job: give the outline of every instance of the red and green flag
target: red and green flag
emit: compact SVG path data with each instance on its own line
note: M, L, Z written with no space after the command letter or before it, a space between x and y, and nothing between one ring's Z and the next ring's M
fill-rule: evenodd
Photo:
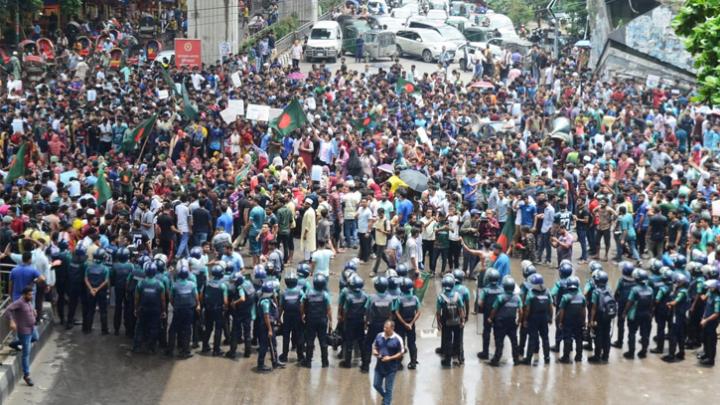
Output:
M307 117L300 104L296 99L293 99L278 117L271 122L271 127L284 136L288 135L288 134L307 123Z
M105 203L112 198L112 191L107 181L105 174L104 167L102 167L98 172L97 176L97 180L95 186L95 191L97 203L97 207L102 207Z
M515 214L510 210L508 217L498 238L497 242L501 247L503 252L507 252L513 239L515 228Z
M396 84L396 92L402 94L404 93L411 94L419 92L419 90L413 82L406 80L402 78L399 78Z
M137 146L152 130L156 122L157 118L157 114L153 114L153 115L144 121L137 127L133 129L124 137L123 144L123 149L126 151L130 151L134 150Z
M166 84L169 88L169 92L171 96L177 93L177 89L173 80L168 71L168 69L162 69L161 72L162 72L162 76Z
M15 154L14 161L11 166L4 180L5 184L9 184L25 174L26 165L27 143L23 142L20 146Z
M195 121L199 116L198 110L193 106L190 100L188 91L184 83L183 83L181 88L182 92L183 104L183 111L182 113L186 120L191 121Z
M370 129L374 127L376 122L374 114L370 114L365 117L352 121L353 127L358 130L363 131Z

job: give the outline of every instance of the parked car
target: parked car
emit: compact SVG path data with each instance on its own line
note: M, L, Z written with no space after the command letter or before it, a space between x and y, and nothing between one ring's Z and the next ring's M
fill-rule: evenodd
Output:
M374 29L386 30L395 33L405 28L404 20L388 16L369 16L367 19L368 24Z
M442 9L432 9L427 12L427 13L425 17L431 20L435 20L444 23L447 19L449 17L447 11L446 11Z
M413 4L411 3L391 10L390 15L395 18L405 20L410 17L414 15L419 15L419 9L418 4Z
M411 17L407 25L408 28L414 28L427 29L435 31L441 35L443 39L452 43L457 47L467 42L465 36L457 29L442 22L441 22L420 17Z
M355 18L343 18L338 20L341 27L343 38L342 49L342 53L349 53L353 55L355 54L356 43L358 37L372 29L367 20Z
M421 57L424 62L430 63L439 60L444 45L450 55L451 61L455 56L457 46L447 41L436 31L424 29L406 29L396 33L396 42L397 52L399 56L405 55Z
M472 57L475 53L484 51L489 46L485 43L477 42L468 42L458 48L456 60L458 59L461 69L465 71L471 71L475 68L472 64ZM496 45L490 44L490 50L493 57L498 58L502 57L504 50Z
M343 33L339 23L335 21L322 20L315 23L311 29L305 49L305 57L308 62L314 59L328 59L334 64L343 47Z

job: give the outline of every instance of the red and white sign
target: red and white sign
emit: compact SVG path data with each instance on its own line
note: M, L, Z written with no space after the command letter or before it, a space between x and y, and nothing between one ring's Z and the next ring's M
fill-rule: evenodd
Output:
M175 60L177 68L186 67L191 69L195 67L200 68L202 63L201 56L201 45L202 41L199 39L175 39Z

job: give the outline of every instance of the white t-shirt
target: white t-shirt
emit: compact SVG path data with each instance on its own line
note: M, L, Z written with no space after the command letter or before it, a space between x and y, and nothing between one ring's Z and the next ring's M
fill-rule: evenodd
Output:
M190 211L187 205L180 203L175 208L175 212L177 219L176 226L180 232L189 232L189 224L188 220L190 216Z

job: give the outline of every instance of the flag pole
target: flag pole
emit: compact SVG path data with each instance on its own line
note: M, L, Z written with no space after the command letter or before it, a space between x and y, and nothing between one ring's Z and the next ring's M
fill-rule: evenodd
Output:
M142 146L139 154L135 161L135 163L136 165L141 158L142 158L145 148L150 137L150 133L149 132L147 136L145 136L145 140Z

